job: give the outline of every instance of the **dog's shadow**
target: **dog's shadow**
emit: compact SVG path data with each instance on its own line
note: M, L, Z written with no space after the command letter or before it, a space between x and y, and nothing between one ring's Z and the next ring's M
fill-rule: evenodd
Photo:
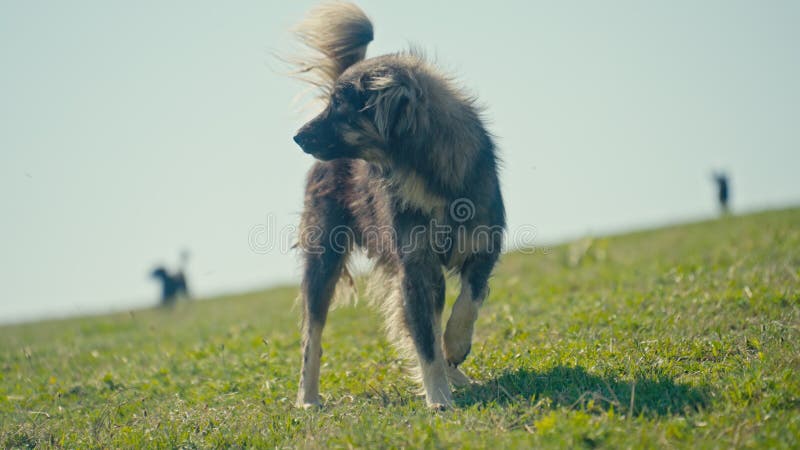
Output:
M544 372L536 372L524 369L507 372L493 379L455 391L455 399L458 406L485 405L496 404L506 406L517 404L539 404L550 408L563 407L577 409L589 407L607 410L613 406L615 411L647 416L684 415L707 407L710 394L708 388L679 383L667 377L643 378L632 381L623 381L613 376L605 377L589 373L582 367L558 366Z

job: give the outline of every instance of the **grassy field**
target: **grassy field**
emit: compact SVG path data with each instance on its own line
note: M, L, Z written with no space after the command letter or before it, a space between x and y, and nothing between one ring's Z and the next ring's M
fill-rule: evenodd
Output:
M182 305L173 310L147 310L115 315L0 327L0 447L264 447L354 447L459 448L556 447L800 448L800 209L791 209L584 241L531 254L510 253L502 258L476 330L476 344L463 368L478 384L455 392L458 409L437 413L428 411L383 335L380 316L363 304L334 310L325 331L322 384L324 408L308 412L294 408L300 359L294 286Z

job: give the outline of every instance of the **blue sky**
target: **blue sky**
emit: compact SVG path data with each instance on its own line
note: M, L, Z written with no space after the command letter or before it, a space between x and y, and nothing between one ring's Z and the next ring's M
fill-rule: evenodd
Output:
M159 262L174 264L182 247L192 251L189 273L194 290L202 296L295 281L299 273L296 255L276 247L267 253L252 250L251 235L268 227L274 241L297 223L304 176L312 161L290 139L306 116L293 101L304 86L283 76L271 53L291 50L290 28L315 2L163 2L0 2L0 207L4 213L0 228L0 322L47 316L107 311L154 304L158 288L146 275ZM800 123L800 28L800 3L787 1L567 2L363 2L359 3L375 22L376 36L368 55L376 55L417 45L481 99L505 163L501 174L511 230L535 226L537 246L577 237L713 216L715 209L711 170L724 169L731 174L734 211L800 204Z

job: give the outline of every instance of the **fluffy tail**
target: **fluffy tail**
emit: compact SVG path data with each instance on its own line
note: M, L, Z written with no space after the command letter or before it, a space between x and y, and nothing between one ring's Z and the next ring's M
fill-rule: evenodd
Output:
M371 22L362 10L352 3L338 2L322 3L310 12L303 21L294 28L295 34L302 44L313 50L313 55L301 58L294 58L291 62L296 68L294 75L320 89L323 96L329 95L334 83L347 68L365 58L367 45L373 40L373 27Z
M184 273L188 264L190 253L187 249L182 249L179 255L179 263L178 270L182 273Z

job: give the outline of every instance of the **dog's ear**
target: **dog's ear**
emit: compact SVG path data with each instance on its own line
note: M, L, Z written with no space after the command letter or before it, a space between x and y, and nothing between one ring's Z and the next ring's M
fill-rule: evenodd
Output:
M364 84L369 94L365 109L373 110L375 126L384 139L388 142L395 137L416 132L419 124L418 119L421 97L419 88L414 82L412 77L407 77L397 73L369 77Z

